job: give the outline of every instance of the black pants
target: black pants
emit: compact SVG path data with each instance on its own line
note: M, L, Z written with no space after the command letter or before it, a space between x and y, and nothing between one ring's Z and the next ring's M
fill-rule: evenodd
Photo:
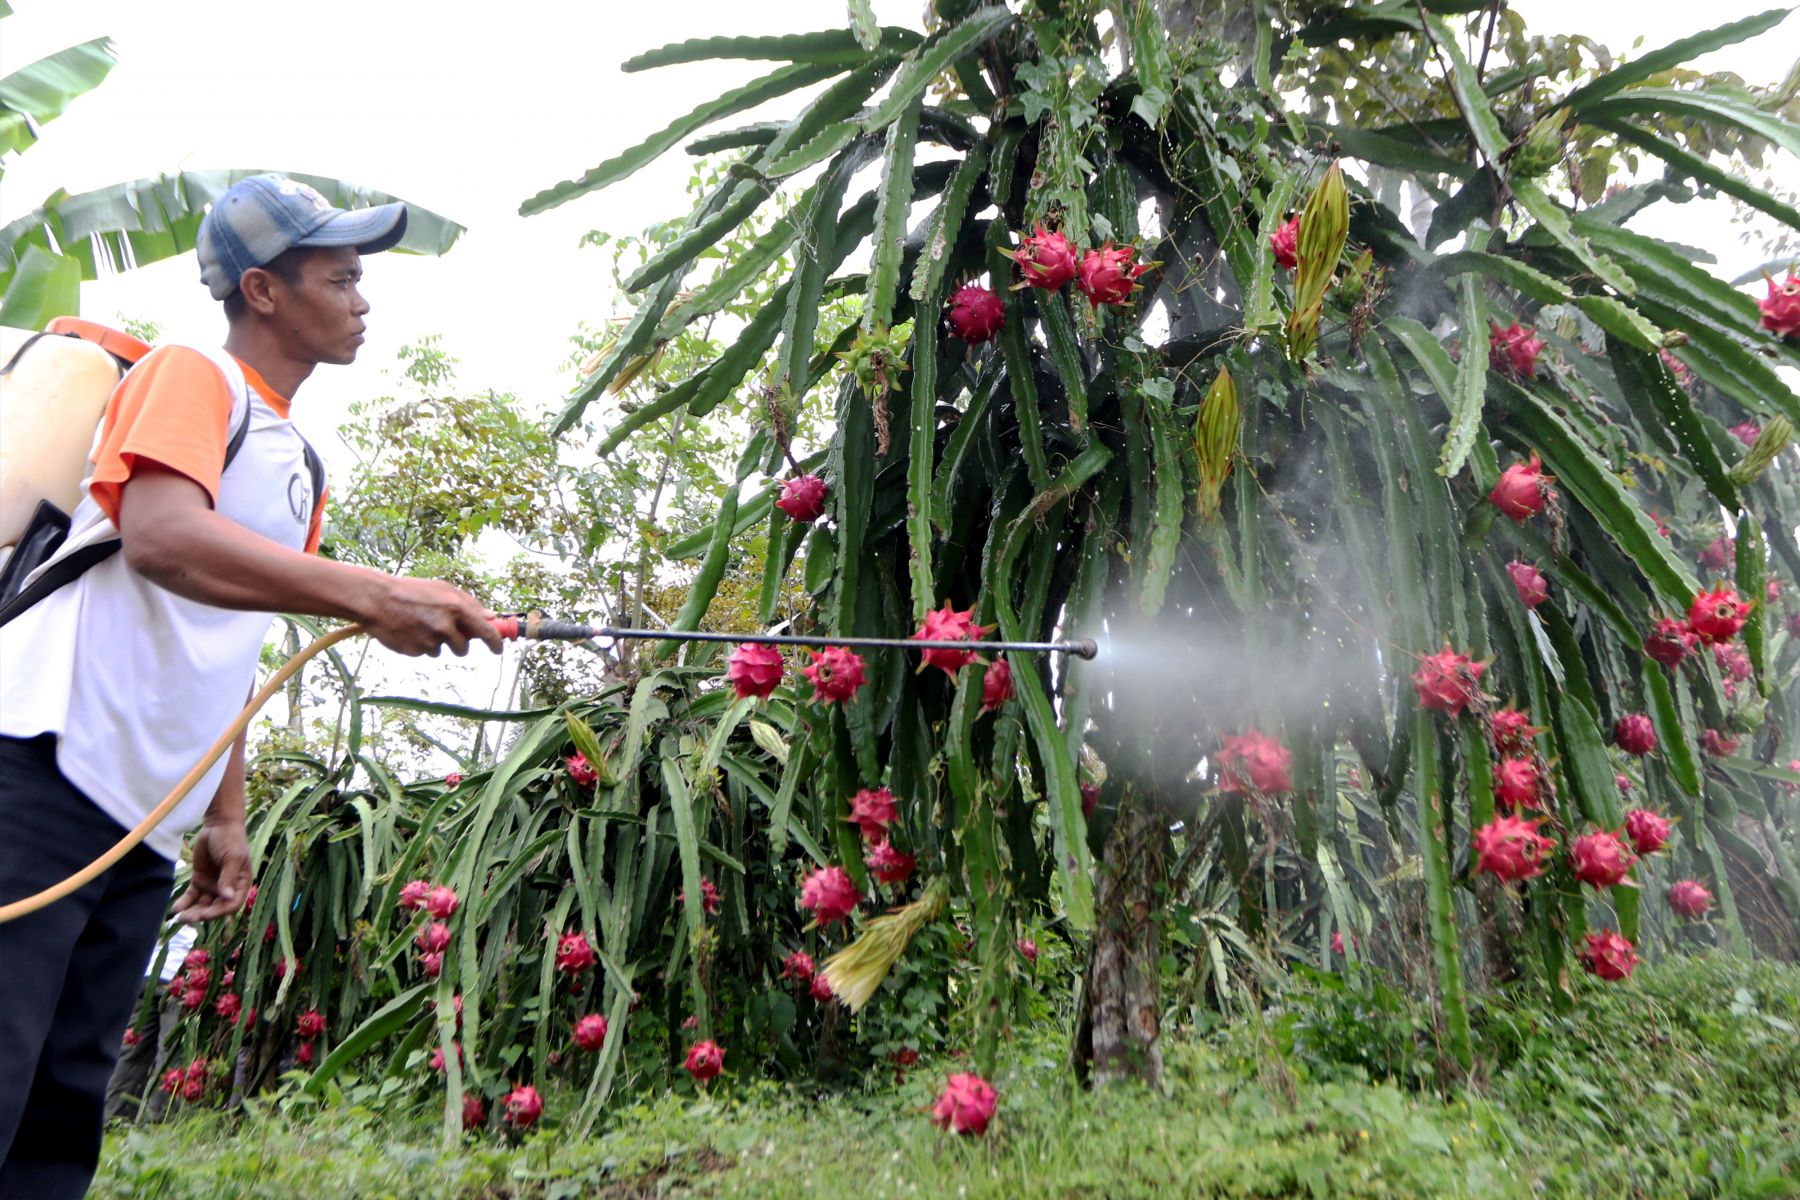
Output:
M172 865L141 845L105 873L71 896L0 928L0 1200L57 1200L84 1196L96 1168L102 1143L105 1092L170 895ZM65 779L55 764L52 737L25 740L0 737L0 903L16 900L63 880L99 856L126 832Z

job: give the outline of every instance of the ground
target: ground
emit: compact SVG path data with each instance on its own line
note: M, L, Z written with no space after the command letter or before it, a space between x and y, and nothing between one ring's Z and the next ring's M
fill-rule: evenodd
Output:
M762 1197L1322 1197L1800 1197L1800 969L1714 957L1643 968L1625 985L1582 988L1578 1012L1559 1017L1536 995L1487 996L1477 1009L1485 1055L1474 1080L1442 1092L1423 1082L1433 1069L1429 1021L1394 993L1331 975L1304 982L1259 1015L1169 1037L1165 1094L1129 1086L1091 1094L1070 1085L1059 1042L1013 1043L997 1073L1001 1117L986 1140L944 1138L925 1115L952 1062L924 1063L897 1087L887 1078L853 1093L725 1076L708 1096L660 1091L617 1101L591 1137L574 1136L576 1096L552 1093L541 1128L516 1143L490 1133L443 1152L424 1104L316 1106L290 1090L243 1116L209 1112L111 1133L95 1197L518 1198L677 1196Z

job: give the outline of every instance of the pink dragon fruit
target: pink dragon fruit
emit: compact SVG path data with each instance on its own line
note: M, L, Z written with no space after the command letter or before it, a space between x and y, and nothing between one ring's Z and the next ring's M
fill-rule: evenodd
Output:
M948 307L948 321L954 335L962 341L972 344L986 343L996 337L1004 322L1005 305L1002 298L995 292L975 284L968 284L959 289L952 297Z
M1493 788L1496 802L1507 809L1537 809L1542 807L1539 771L1533 759L1525 757L1508 757L1501 760L1494 769Z
M1533 737L1545 732L1546 728L1530 725L1530 715L1515 708L1509 707L1493 714L1489 730L1490 739L1496 751L1502 754L1523 754L1528 753Z
M1029 965L1035 966L1039 952L1039 948L1033 939L1022 937L1016 940L1016 948Z
M326 1024L323 1016L318 1009L311 1009L299 1014L296 1020L296 1033L300 1038L309 1040L320 1036L324 1033Z
M1617 722L1614 733L1615 741L1619 748L1628 754L1641 757L1650 754L1657 747L1657 736L1652 722L1646 714L1626 714Z
M1703 591L1697 594L1691 606L1688 619L1689 628L1702 641L1709 644L1717 644L1729 641L1736 636L1746 622L1751 608L1750 603L1740 598L1733 587L1725 585L1711 591Z
M864 861L869 870L879 882L891 886L905 883L915 868L916 859L913 854L900 851L893 846L890 841L884 839L874 844Z
M1576 838L1570 853L1577 880L1599 889L1615 886L1625 880L1636 859L1619 837L1611 832L1599 831Z
M803 982L811 979L815 971L815 965L810 955L801 950L794 950L783 960L782 979Z
M1547 344L1534 335L1534 330L1514 322L1504 329L1495 322L1491 322L1490 365L1494 370L1518 379L1527 380L1534 378L1537 359Z
M692 1044L686 1056L684 1067L696 1081L704 1083L716 1077L723 1069L724 1051L712 1040L703 1040Z
M441 1046L435 1046L429 1060L429 1068L436 1073L443 1074L447 1072L447 1059ZM465 1060L465 1056L459 1042L453 1040L451 1045L460 1066Z
M1588 972L1603 980L1616 981L1628 978L1639 961L1632 944L1614 931L1587 933L1585 946L1578 956Z
M1554 490L1551 486L1552 477L1543 474L1541 461L1535 451L1527 462L1510 464L1502 473L1488 498L1505 515L1519 525L1542 511Z
M473 1093L465 1093L463 1100L463 1128L465 1132L479 1129L485 1124L487 1117L484 1101L480 1095Z
M434 917L440 920L446 920L455 913L459 905L459 899L455 891L447 886L439 886L431 890L426 896L423 907Z
M884 839L888 828L898 817L897 801L890 789L883 787L875 789L861 789L853 795L849 805L850 811L845 821L858 826L862 836L866 841L877 842Z
M721 903L721 898L717 888L710 879L703 878L701 882L701 905L703 913L707 915L715 915L720 911ZM676 899L678 904L685 904L685 888L677 893Z
M1548 856L1555 851L1555 841L1537 831L1540 818L1521 818L1503 815L1476 829L1472 837L1472 845L1476 855L1475 871L1494 874L1504 882L1523 881L1541 874Z
M555 955L555 966L558 971L572 975L591 969L597 961L597 955L583 932L577 931L562 935L559 939Z
M1750 680L1755 670L1746 650L1734 644L1715 644L1712 648L1715 662L1721 672L1734 682L1744 682Z
M1447 643L1442 651L1422 658L1419 668L1411 677L1422 707L1442 712L1453 717L1461 713L1477 697L1479 679L1488 664L1472 662L1467 656L1455 653Z
M1024 285L1051 291L1058 289L1075 277L1077 269L1075 250L1066 236L1059 232L1047 232L1040 223L1033 234L1022 236L1019 248L1009 253L1019 268Z
M983 1135L997 1110L997 1094L990 1084L975 1073L957 1073L949 1076L945 1088L932 1109L932 1123L941 1129L959 1135Z
M295 1052L295 1064L302 1067L310 1067L314 1061L315 1053L315 1043L309 1040L300 1043Z
M828 647L814 656L810 664L801 671L812 686L815 700L821 703L846 702L866 683L864 659L845 647Z
M451 933L448 925L442 922L432 922L421 929L416 938L416 943L421 950L428 953L441 953L446 950L451 940Z
M814 1001L820 1004L828 1004L836 1001L836 994L829 981L822 972L813 976L809 984L809 993Z
M997 711L1014 696L1014 687L1010 665L1006 659L997 657L989 664L983 677L982 712Z
M1779 284L1772 278L1768 279L1768 294L1758 302L1762 326L1781 338L1792 337L1800 332L1800 275L1790 268L1787 278Z
M543 1101L536 1088L530 1085L516 1086L504 1099L504 1119L513 1127L520 1130L528 1129L540 1118L543 1108Z
M775 506L793 520L800 523L814 523L823 515L827 491L826 483L817 475L805 474L782 482L782 496L775 501Z
M1251 728L1241 735L1223 735L1221 749L1217 755L1221 792L1228 794L1239 794L1252 791L1271 796L1284 794L1294 790L1290 774L1291 752L1276 739Z
M824 926L846 919L860 903L861 895L848 873L842 867L830 866L817 869L806 878L802 886L801 905L813 913L819 925Z
M1154 264L1135 262L1136 248L1130 245L1116 246L1109 242L1100 248L1087 251L1080 262L1076 282L1078 288L1089 300L1093 307L1103 304L1124 306L1139 285L1136 280Z
M1296 216L1290 218L1269 235L1269 241L1276 264L1285 269L1292 270L1298 266L1298 239L1300 227L1300 218Z
M1547 580L1536 566L1515 560L1506 565L1506 571L1514 585L1521 603L1529 610L1533 610L1548 599L1548 587Z
M463 774L456 772L446 773L444 780L444 786L446 790L453 790L459 786L464 778Z
M1665 666L1673 668L1679 665L1688 654L1694 652L1698 643L1697 637L1684 621L1674 617L1664 617L1659 621L1655 631L1646 639L1643 649L1648 656Z
M1668 891L1668 899L1672 910L1680 917L1691 920L1703 917L1710 907L1713 899L1711 892L1696 880L1684 879L1672 883Z
M745 642L735 649L729 659L727 677L739 699L750 698L767 699L783 679L785 665L782 656L773 646Z
M214 1011L217 1016L235 1024L240 1014L241 1008L241 997L235 993L228 992L219 996L215 1002Z
M590 1052L599 1051L604 1044L608 1029L608 1022L603 1015L595 1013L585 1015L575 1022L572 1032L573 1040L580 1049Z
M921 627L912 636L917 641L975 641L990 631L972 621L974 608L962 611L954 610L947 599L941 609L928 612ZM975 651L950 648L928 649L920 651L924 666L937 666L950 676L974 659Z
M1735 540L1721 535L1712 541L1699 555L1699 561L1703 568L1717 572L1723 572L1731 569L1735 556Z
M1721 758L1729 757L1737 752L1741 738L1726 732L1709 728L1702 731L1702 744L1704 752L1710 757Z
M419 955L419 963L425 975L430 978L437 978L441 973L443 957L443 952L424 952Z
M1638 854L1647 855L1662 850L1668 843L1671 831L1670 822L1658 814L1645 809L1633 809L1626 815L1624 826L1625 835L1630 839Z
M582 788L594 787L598 780L598 771L579 750L565 759L565 767L570 777Z

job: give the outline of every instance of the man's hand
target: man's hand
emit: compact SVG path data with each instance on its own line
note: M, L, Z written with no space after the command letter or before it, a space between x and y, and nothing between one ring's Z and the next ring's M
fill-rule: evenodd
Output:
M240 909L251 885L253 876L244 821L227 819L207 822L192 841L192 868L189 886L174 903L173 914L185 923L197 923L228 915Z
M443 581L395 576L383 578L373 600L356 617L381 644L402 654L436 656L440 648L447 645L458 656L465 655L472 641L480 641L498 653L504 644L492 620L493 614L470 595Z

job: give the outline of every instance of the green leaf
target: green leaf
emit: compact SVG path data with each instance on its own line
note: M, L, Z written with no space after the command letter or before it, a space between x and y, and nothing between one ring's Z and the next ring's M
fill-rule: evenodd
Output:
M1437 471L1447 478L1457 476L1468 456L1481 426L1481 416L1485 397L1490 331L1479 281L1470 275L1459 284L1459 321L1466 344L1457 369L1454 397L1450 399L1450 421Z
M1658 116L1684 116L1705 122L1722 123L1767 140L1790 155L1800 155L1800 127L1732 95L1707 89L1691 90L1646 87L1632 89L1600 102L1591 108L1588 115L1597 120L1612 119L1631 114L1648 114Z
M891 323L910 206L910 190L922 95L903 107L888 129L882 179L875 219L875 235L862 321L863 330L885 330Z
M21 329L40 330L56 316L78 314L81 277L80 264L73 258L48 252L35 245L27 245L0 300L0 325Z
M697 38L670 44L627 59L620 68L627 73L669 65L723 59L758 59L854 66L866 62L870 55L849 29L834 29L811 33L774 36L715 37ZM881 28L882 49L889 53L905 52L918 45L921 39L915 31L890 26Z
M1420 857L1425 881L1429 927L1450 1056L1466 1071L1473 1065L1473 1054L1450 884L1450 848L1446 842L1439 807L1440 798L1447 801L1449 788L1442 789L1436 773L1435 734L1431 712L1421 709L1414 714L1414 743L1421 751L1412 756Z
M1559 106L1587 119L1587 110L1600 101L1624 89L1714 50L1754 37L1775 26L1789 15L1791 9L1772 9L1679 40L1635 59L1591 81L1568 95Z
M843 68L836 64L798 63L781 68L702 104L643 141L595 166L578 178L561 182L525 200L518 209L521 215L530 216L545 212L580 196L600 190L631 175L698 130L722 118L746 110L840 73Z
M906 108L920 98L932 81L981 43L994 36L1014 20L1013 14L1003 6L984 7L954 26L935 34L931 40L908 53L902 72L888 96L863 118L863 130L873 132L882 129L896 120Z
M110 39L101 37L68 48L31 63L0 78L0 107L28 116L39 125L50 122L62 114L71 101L98 86L107 76L117 61Z
M1603 129L1663 160L1677 176L1685 175L1735 198L1793 228L1800 228L1800 210L1783 202L1776 196L1748 182L1739 175L1715 166L1711 162L1689 152L1677 144L1633 123L1621 120L1589 120L1590 124Z
M313 1096L321 1095L330 1081L343 1068L416 1019L423 1005L424 993L435 984L421 983L405 990L380 1008L335 1046L317 1065L302 1090Z
M1459 105L1464 121L1489 164L1498 169L1503 154L1508 146L1508 140L1493 112L1474 68L1463 54L1459 40L1450 33L1442 20L1433 14L1425 17L1425 27L1437 47L1450 60L1449 81Z
M1663 332L1630 306L1610 297L1598 294L1588 294L1578 298L1577 303L1583 313L1609 334L1638 350L1654 353L1661 349Z
M1174 70L1163 22L1151 0L1137 0L1130 13L1130 35L1134 70L1139 86L1130 108L1153 129L1158 127L1172 100L1172 82Z
M1485 274L1503 286L1512 288L1544 304L1567 303L1573 299L1571 291L1565 283L1516 259L1477 250L1463 250L1434 260L1428 269L1448 279L1474 272Z
M1622 294L1628 296L1633 295L1636 289L1632 281L1613 260L1593 247L1586 239L1575 232L1568 212L1541 190L1533 180L1516 179L1509 181L1514 197L1533 218L1544 233L1568 250L1597 277Z
M1701 779L1699 767L1686 725L1682 720L1663 667L1645 655L1641 667L1643 686L1651 717L1656 729L1663 758L1678 785L1691 797L1701 796Z
M1650 520L1603 462L1540 397L1507 381L1501 381L1512 412L1530 444L1540 453L1546 466L1573 498L1591 513L1614 542L1638 566L1670 607L1686 611L1699 585L1684 562L1677 558Z
M873 10L871 0L849 0L849 13L852 31L858 44L866 51L874 51L879 46L881 38L881 30Z

